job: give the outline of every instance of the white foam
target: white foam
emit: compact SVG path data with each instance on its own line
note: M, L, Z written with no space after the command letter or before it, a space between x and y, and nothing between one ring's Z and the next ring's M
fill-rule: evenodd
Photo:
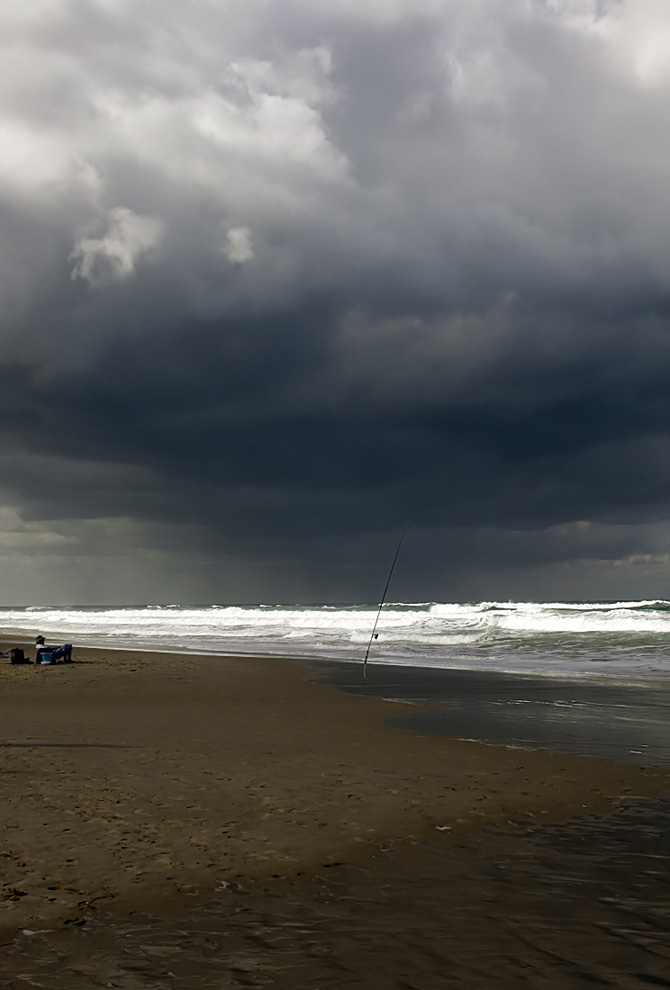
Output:
M596 603L517 603L509 602L388 604L382 612L371 654L372 661L469 668L527 671L593 673L644 676L670 672L670 604L663 600L636 602ZM4 638L33 638L39 632L57 641L72 640L76 644L177 652L291 655L361 660L368 643L377 610L372 606L226 606L186 607L173 605L124 608L25 608L0 610L0 627Z

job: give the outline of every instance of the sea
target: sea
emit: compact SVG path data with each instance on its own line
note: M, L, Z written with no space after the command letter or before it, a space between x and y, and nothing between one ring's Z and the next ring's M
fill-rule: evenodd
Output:
M31 640L38 632L57 642L70 641L77 645L173 653L286 657L361 662L369 650L369 662L407 666L553 675L612 675L625 678L652 678L670 674L670 602L665 600L638 601L405 603L387 603L382 609L370 604L314 605L158 605L115 607L7 607L0 609L0 634L6 641L14 637Z

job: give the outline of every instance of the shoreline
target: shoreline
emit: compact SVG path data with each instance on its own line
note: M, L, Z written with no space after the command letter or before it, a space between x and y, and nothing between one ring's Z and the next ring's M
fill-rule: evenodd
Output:
M338 664L323 661L315 665L319 681L355 695L410 703L387 719L385 724L407 730L547 751L596 756L613 761L641 765L670 766L670 691L662 690L670 684L641 678L630 680L619 677L549 676L492 671L418 668L414 666L371 669L365 683Z
M492 666L485 663L473 664L447 664L443 656L433 662L423 657L420 663L417 658L408 656L386 657L373 657L367 661L367 669L378 668L389 670L404 668L420 671L466 673L522 677L540 677L549 680L578 680L607 682L614 679L627 683L670 681L670 670L647 671L643 674L610 672L601 670L563 670L526 667L506 667ZM78 639L74 649L81 653L96 653L105 652L168 657L200 657L212 659L251 659L295 662L337 664L363 668L364 654L355 657L333 654L313 654L261 652L257 650L237 651L227 648L218 652L210 650L197 650L184 647L162 648L158 646L116 645L111 643L83 644ZM10 639L6 630L0 629L0 646L3 651L13 646L19 646L34 654L35 640L21 632ZM55 642L64 641L66 633L48 633L46 639Z
M121 913L164 905L244 879L293 878L336 863L363 864L384 844L440 835L444 843L491 823L512 820L556 821L605 809L611 796L652 796L668 791L668 771L624 766L601 759L526 750L396 729L383 722L399 712L396 702L351 695L311 680L313 660L192 654L167 654L77 647L73 664L50 668L1 666L0 679L3 820L0 824L0 863L5 933L36 924L80 924L102 909Z
M563 670L521 667L503 667L480 664L446 664L443 657L434 663L425 658L420 662L410 657L378 658L373 657L367 661L368 672L376 669L388 672L408 670L420 675L464 675L485 678L509 678L545 681L549 683L566 684L576 683L606 685L614 683L624 687L650 686L655 688L664 683L670 686L670 670L647 671L642 674L614 672L600 670ZM205 658L209 660L251 660L302 663L306 665L363 670L364 656L351 657L342 655L314 654L293 654L252 651L235 651L228 648L219 652L176 647L168 649L151 646L100 644L82 644L78 641L74 649L78 655L105 653L132 654L138 656L159 656L167 658ZM0 650L5 651L12 646L23 647L31 658L35 650L35 639L19 634L10 640L6 631L0 630ZM64 641L64 632L46 636L54 642Z

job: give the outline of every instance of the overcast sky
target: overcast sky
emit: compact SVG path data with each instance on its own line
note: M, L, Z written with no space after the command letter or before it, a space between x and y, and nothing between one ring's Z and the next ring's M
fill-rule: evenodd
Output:
M390 598L412 600L670 597L670 3L662 0L5 0L0 4L0 278L1 346L0 600L7 604L166 602L374 601L380 595L402 526L410 522Z

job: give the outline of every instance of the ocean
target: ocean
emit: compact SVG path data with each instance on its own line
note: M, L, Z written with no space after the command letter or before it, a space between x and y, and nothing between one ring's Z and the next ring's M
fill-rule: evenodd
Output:
M382 610L369 658L372 662L436 668L559 675L612 675L630 678L670 675L670 602L663 600L606 602L562 602L388 603ZM288 656L345 661L363 661L377 614L376 605L251 605L229 606L29 607L0 609L0 634L6 640L44 634L48 640L71 641L76 645L183 653Z

